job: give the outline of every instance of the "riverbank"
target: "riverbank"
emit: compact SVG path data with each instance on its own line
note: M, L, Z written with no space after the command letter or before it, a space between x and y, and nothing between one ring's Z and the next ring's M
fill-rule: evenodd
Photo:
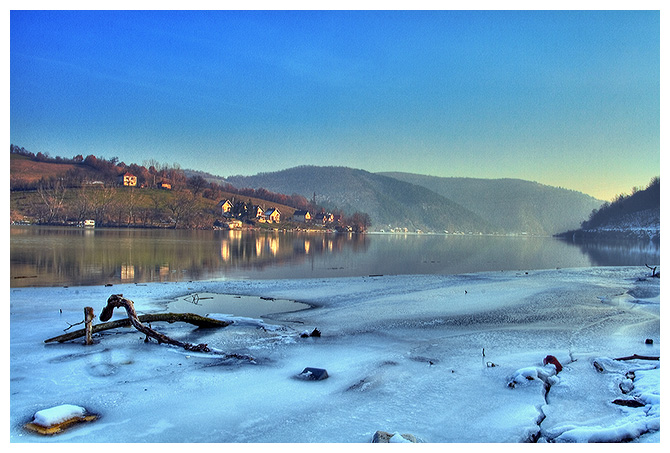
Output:
M290 280L185 282L61 288L13 288L10 292L10 441L17 442L227 442L231 443L326 442L370 442L377 431L410 433L423 442L463 442L660 441L660 361L614 359L632 355L660 356L660 280L636 268L591 268L520 272L512 271L457 275L421 275ZM221 330L199 330L188 325L154 324L154 329L180 340L208 344L213 353L197 353L144 341L144 335L128 328L99 335L90 347L78 341L44 345L44 341L83 319L83 307L92 306L97 315L112 293L123 293L143 313L163 312L171 301L195 293L216 293L266 297L270 313L272 298L309 302L311 309L251 319L239 313L218 313L211 316L239 321ZM62 404L78 405L101 417L55 437L40 437L21 428L36 411ZM328 378L317 382L296 378L308 367L327 370ZM619 398L641 400L643 407L627 407L612 403ZM226 359L219 352L253 356L254 361ZM542 364L547 355L555 356L562 368ZM510 385L519 375L536 377ZM318 328L321 336L301 336Z

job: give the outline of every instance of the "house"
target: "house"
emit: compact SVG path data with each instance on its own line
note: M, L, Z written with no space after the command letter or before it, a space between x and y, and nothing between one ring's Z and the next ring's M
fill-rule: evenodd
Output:
M225 217L231 217L232 215L231 211L233 207L233 205L231 201L227 199L219 202L218 205L219 210L220 214L224 216Z
M273 207L269 208L271 209L266 210L266 211L263 215L265 218L267 222L275 223L279 223L280 221L280 217L281 215L279 210Z
M296 210L293 214L293 218L292 216L293 221L307 223L305 222L309 222L312 218L311 214L306 210Z
M244 223L240 220L235 219L225 220L226 221L216 220L214 223L214 229L223 230L230 230L241 229Z
M320 214L315 214L313 219L315 223L328 224L332 223L334 222L334 218L333 214L329 213L318 213Z
M119 176L119 181L122 185L126 186L133 187L137 185L137 177L128 172L127 172L122 175Z
M225 229L232 230L237 229L241 229L243 225L242 221L233 219L227 222L223 223L222 227Z
M262 218L264 214L264 210L260 206L256 205L254 205L249 213L249 219L254 220Z

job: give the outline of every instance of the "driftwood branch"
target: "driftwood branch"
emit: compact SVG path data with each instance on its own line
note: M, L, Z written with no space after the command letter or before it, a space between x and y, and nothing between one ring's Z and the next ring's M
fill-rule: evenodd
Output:
M660 361L660 356L644 356L636 354L632 354L634 355L623 357L613 359L619 361L634 360L636 359L643 360Z
M150 315L138 316L132 300L124 298L122 294L109 296L107 304L103 309L99 317L100 321L108 321L112 316L114 308L124 308L128 315L127 319L117 321L108 323L102 330L99 325L92 327L92 331L98 331L107 329L117 327L131 325L149 337L156 339L159 343L165 343L181 347L189 351L204 352L212 352L206 344L192 344L173 339L146 326L141 322L158 321L166 321L170 322L181 321L185 321L203 327L224 327L230 324L224 321L220 321L192 314L176 314ZM86 333L80 334L77 331L72 333L53 338L45 341L46 342L57 341L62 342L72 338L72 335L82 336ZM240 354L223 354L223 357L254 361L253 357Z
M138 316L139 321L143 323L160 322L166 322L170 323L179 322L185 322L202 328L225 327L231 324L227 322L190 313L160 313L156 314L147 314ZM129 318L122 319L93 325L91 331L94 334L102 331L131 326L131 322ZM44 341L45 343L56 342L64 342L85 336L85 328L48 339Z
M652 270L652 277L660 277L660 273L657 273L656 271L657 267L656 266L652 267L646 264L645 265L648 269Z
M211 352L206 344L201 344L195 345L177 340L173 339L146 326L139 320L135 310L133 301L125 298L121 294L117 295L111 295L108 299L107 304L103 309L100 315L100 321L106 321L112 318L114 308L124 308L133 327L146 335L155 339L160 343L165 343L181 347L187 350L194 351Z

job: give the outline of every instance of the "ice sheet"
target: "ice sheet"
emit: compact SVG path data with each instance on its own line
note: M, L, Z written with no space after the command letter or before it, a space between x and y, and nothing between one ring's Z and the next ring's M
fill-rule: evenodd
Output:
M11 289L10 305L10 441L16 442L370 442L376 431L409 433L427 442L493 442L622 440L632 433L636 441L659 442L660 407L660 364L611 360L631 354L660 355L660 279L639 279L648 273L639 268L590 268L441 276L392 276L302 280L250 281L223 281L89 287ZM122 328L95 335L95 345L83 346L83 338L58 345L43 342L83 319L83 307L93 306L97 316L111 293L120 293L134 301L139 313L162 312L171 300L198 292L261 296L306 302L316 308L257 319L221 313L239 321L224 329L198 329L190 325L155 323L152 328L180 340L212 345L214 353L195 353L148 341L137 330ZM38 410L69 403L101 416L96 422L76 427L55 437L40 437L21 428ZM522 370L546 368L541 360L550 353L564 366L549 384L538 378L519 387L507 385ZM622 394L619 386L629 368L638 369L629 398L638 394L646 406L630 409L610 403ZM326 368L329 378L310 382L295 378L305 367ZM223 358L217 351L254 355L254 363ZM612 365L605 373L595 371L594 359ZM323 336L300 338L300 333L318 328Z

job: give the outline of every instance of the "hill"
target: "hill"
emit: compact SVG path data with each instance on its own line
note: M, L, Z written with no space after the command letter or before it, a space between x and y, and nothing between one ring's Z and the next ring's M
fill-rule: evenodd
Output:
M225 179L236 187L260 187L289 193L296 192L308 198L315 197L320 204L338 206L344 209L363 210L370 215L375 230L397 227L438 231L485 232L549 235L577 227L588 214L603 202L581 193L522 180L507 179L493 180L469 178L442 178L404 173L374 173L343 167L326 167L304 166L271 173L263 173L253 176L233 176Z
M570 239L603 238L621 239L636 238L660 242L660 177L653 178L645 190L635 190L629 195L619 195L614 201L605 203L598 209L592 211L588 219L582 222L581 228L565 232L559 235Z
M601 201L580 192L554 187L519 179L492 179L440 177L395 172L381 174L424 187L457 203L485 219L498 231L506 233L525 233L543 235L552 235L579 226L580 222L595 208L601 205Z
M397 228L407 228L411 231L418 230L476 232L493 232L492 227L486 220L448 199L423 187L385 176L347 167L332 167L302 166L271 173L263 173L253 176L234 176L226 178L228 182L238 187L261 187L276 191L299 194L313 199L322 206L342 209L349 212L363 211L369 214L374 230Z
M62 225L77 224L86 219L94 219L97 225L106 226L163 227L184 228L209 228L222 217L218 202L224 199L259 206L264 210L271 207L277 208L286 220L297 209L303 209L310 204L304 197L292 197L267 191L240 191L233 187L210 183L197 176L187 177L182 170L171 168L156 169L151 165L149 169L135 164L128 165L90 156L71 159L55 158L30 153L21 148L13 147L10 156L10 218L12 222ZM118 177L128 171L137 176L137 186L127 187L120 184ZM169 191L162 183L168 183ZM287 223L282 227L293 227Z
M15 154L11 154L10 159L10 179L15 181L22 180L31 183L36 182L43 178L48 179L61 177L77 168L77 164L63 163L57 163L37 161L26 156Z

